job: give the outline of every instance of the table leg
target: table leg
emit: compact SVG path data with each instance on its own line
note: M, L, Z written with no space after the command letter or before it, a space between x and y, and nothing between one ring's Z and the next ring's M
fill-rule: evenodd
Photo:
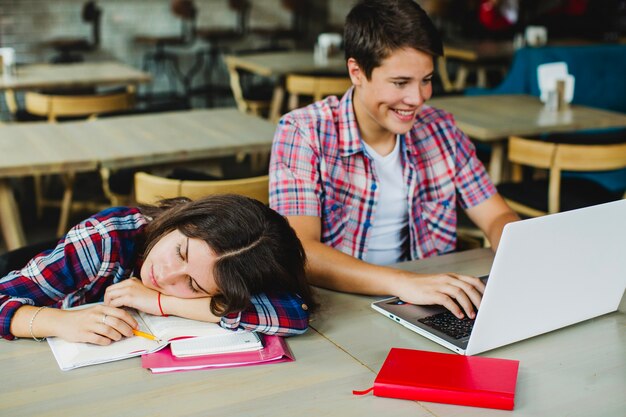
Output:
M285 92L284 86L281 83L274 88L271 105L270 106L269 116L269 120L277 124L281 116L282 108Z
M461 63L458 68L454 84L454 88L456 91L460 91L466 88L467 76L468 78L469 73L469 69L467 65Z
M500 183L502 180L502 173L504 161L505 142L495 142L492 143L490 159L489 166L489 175L493 183L496 184Z
M12 250L16 249L25 245L26 241L22 227L21 219L13 193L13 191L8 179L2 178L0 181L0 222L7 249Z

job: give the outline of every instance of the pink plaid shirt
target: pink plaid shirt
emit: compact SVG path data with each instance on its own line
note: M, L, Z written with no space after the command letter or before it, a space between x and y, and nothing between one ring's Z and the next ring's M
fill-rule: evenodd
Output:
M285 216L315 216L321 218L321 242L362 260L367 251L371 228L379 197L377 176L372 161L364 150L352 104L352 88L340 100L333 96L285 115L280 122L274 138L270 170L270 206ZM456 244L456 206L458 197L463 208L473 207L491 197L496 191L481 162L477 159L474 147L466 135L457 128L451 115L425 105L413 128L406 134L401 136L403 173L408 188L409 208L409 259L418 259L455 250Z

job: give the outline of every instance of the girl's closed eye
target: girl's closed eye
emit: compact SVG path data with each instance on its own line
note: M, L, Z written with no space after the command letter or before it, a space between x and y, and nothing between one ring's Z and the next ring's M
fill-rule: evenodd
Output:
M183 262L185 259L182 253L182 243L181 245L180 243L176 245L176 254Z
M200 291L194 287L193 282L193 280L190 276L188 280L188 285L191 291L195 293L199 293Z

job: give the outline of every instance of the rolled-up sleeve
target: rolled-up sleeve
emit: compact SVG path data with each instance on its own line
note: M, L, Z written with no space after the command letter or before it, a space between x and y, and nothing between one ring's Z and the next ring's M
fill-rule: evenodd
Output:
M241 328L247 330L271 335L288 336L302 334L307 330L309 321L309 314L307 308L304 304L299 296L284 293L282 294L260 294L252 297L250 306L245 310L239 313L232 314L222 317L220 325L225 328L232 329Z

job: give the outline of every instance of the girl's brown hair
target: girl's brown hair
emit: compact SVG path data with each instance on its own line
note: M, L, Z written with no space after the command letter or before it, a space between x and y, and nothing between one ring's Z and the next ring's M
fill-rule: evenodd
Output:
M185 197L162 200L155 206L140 206L143 214L152 220L146 227L146 235L144 257L148 254L156 242L171 231L178 230L187 237L205 241L217 256L213 273L220 292L211 299L211 311L218 316L241 311L249 305L252 296L260 293L273 294L289 293L299 295L311 312L317 306L305 276L306 255L300 241L284 217L257 200L234 194L211 195L193 202Z

